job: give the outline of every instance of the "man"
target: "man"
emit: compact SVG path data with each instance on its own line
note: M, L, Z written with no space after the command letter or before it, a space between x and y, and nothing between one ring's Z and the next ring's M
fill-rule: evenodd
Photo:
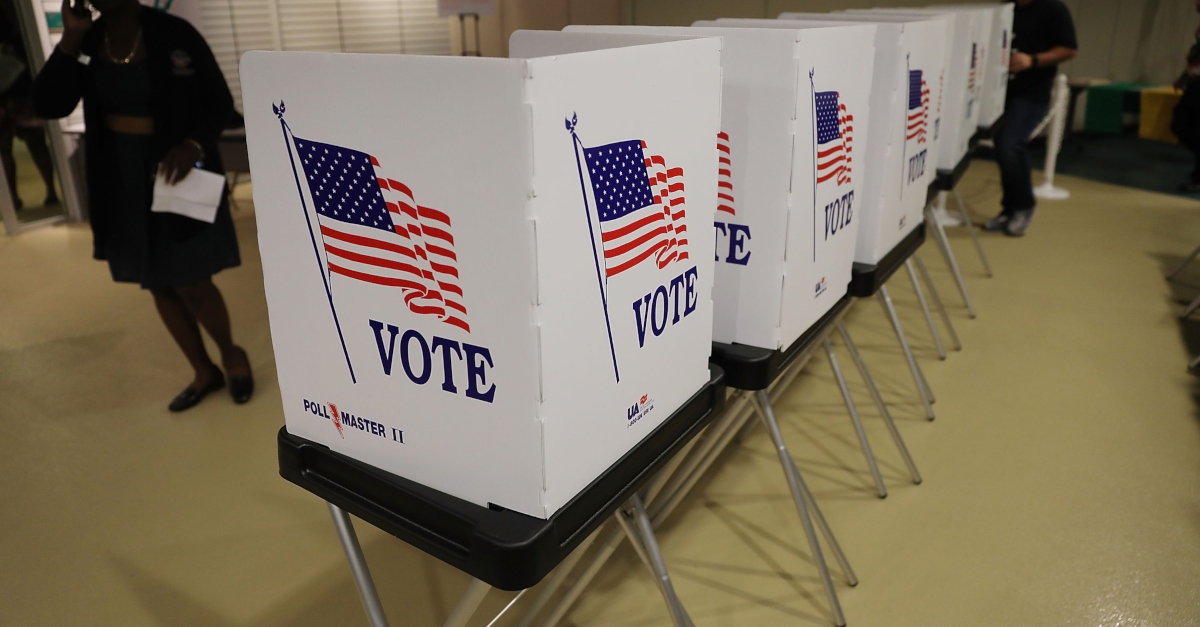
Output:
M1196 41L1189 51L1186 60L1186 68L1175 82L1175 87L1184 93L1175 108L1171 129L1181 143L1193 153L1195 161L1192 173L1180 186L1180 191L1186 193L1200 193L1200 81L1200 28L1196 33ZM1200 12L1200 0L1194 0L1197 11Z
M1015 0L1013 53L1010 62L1010 81L1007 93L1005 118L997 130L995 141L1003 191L1001 214L986 224L985 230L1016 236L1025 235L1036 210L1036 202L1033 191L1029 150L1030 135L1047 113L1058 64L1075 58L1077 46L1075 30L1069 10L1060 0Z

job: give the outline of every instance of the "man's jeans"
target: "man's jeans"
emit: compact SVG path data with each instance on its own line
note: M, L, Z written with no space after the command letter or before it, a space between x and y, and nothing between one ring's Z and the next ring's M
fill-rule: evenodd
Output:
M1018 210L1031 210L1036 207L1031 174L1031 162L1029 153L1030 135L1047 114L1048 103L1014 97L1007 100L1005 116L995 135L996 158L999 164L1003 192L1002 203L1005 215L1011 215Z

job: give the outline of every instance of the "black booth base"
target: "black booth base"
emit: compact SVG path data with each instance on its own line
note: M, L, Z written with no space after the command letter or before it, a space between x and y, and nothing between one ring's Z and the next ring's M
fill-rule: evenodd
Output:
M848 288L849 295L859 298L868 298L873 296L925 241L926 237L925 223L923 222L917 226L875 265L870 265L857 263L853 264L851 281Z
M278 434L280 476L375 526L494 587L515 592L532 586L540 581L724 408L726 394L722 370L710 366L710 381L656 429L550 518L540 519L493 505L482 507L335 453L326 447L290 434L283 427Z
M970 152L957 165L952 171L939 169L936 176L929 189L929 200L931 201L935 197L937 192L946 191L953 191L956 186L964 175L970 164L971 158Z
M786 349L772 350L746 345L714 342L710 362L725 372L725 385L736 389L754 391L765 389L802 354L812 346L853 300L852 295L848 294L841 299L819 320Z

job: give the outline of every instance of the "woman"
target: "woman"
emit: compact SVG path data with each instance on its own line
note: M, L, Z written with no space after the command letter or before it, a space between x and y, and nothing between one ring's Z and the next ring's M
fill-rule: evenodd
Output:
M26 145L28 152L42 179L46 191L42 206L58 205L59 200L55 189L52 160L45 138L44 122L34 114L30 98L32 78L29 72L23 39L16 16L16 7L11 3L2 3L0 7L0 72L3 76L0 80L0 160L8 180L9 191L15 208L20 212L24 204L18 193L17 166L13 151L15 138L21 139Z
M1186 60L1186 68L1174 83L1175 88L1183 92L1181 99L1174 109L1171 129L1181 143L1193 153L1194 165L1192 172L1178 188L1183 193L1200 193L1200 84L1196 83L1200 76L1200 28L1195 35L1195 42L1189 51ZM1195 0L1194 5L1200 13L1200 0Z
M228 202L223 199L212 224L173 214L150 212L156 172L172 185L186 177L194 166L223 175L217 147L218 137L234 113L231 95L207 43L186 21L140 5L137 0L93 0L102 17L94 23L86 0L63 0L63 38L35 80L32 93L35 110L43 118L61 118L71 113L82 98L84 107L89 212L94 236L94 258L107 260L114 281L136 283L151 292L160 317L196 372L193 380L168 406L173 413L186 410L225 385L225 376L207 355L200 332L201 325L218 345L234 402L245 403L253 393L253 381L247 354L232 342L229 318L222 296L210 278L220 270L241 265Z

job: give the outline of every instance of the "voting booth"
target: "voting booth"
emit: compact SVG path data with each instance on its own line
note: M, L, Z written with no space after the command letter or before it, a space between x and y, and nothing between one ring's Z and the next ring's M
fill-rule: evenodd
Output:
M854 263L875 266L922 223L928 187L936 175L938 144L936 130L940 122L935 104L940 100L946 23L938 20L912 19L904 21L885 21L855 13L818 14L814 13L784 13L775 21L807 28L864 21L873 22L876 28L870 132L867 140L866 165L868 173ZM770 23L766 20L722 20L731 23Z
M937 166L939 170L954 171L969 153L970 143L979 125L980 107L984 84L983 76L987 61L987 45L990 35L990 11L931 7L929 8L851 10L847 12L881 16L888 15L909 19L922 16L948 20L944 95L942 123L939 132L940 145Z
M964 9L991 10L989 48L985 71L983 92L981 98L979 127L990 128L998 122L1004 113L1009 77L1010 56L1013 44L1012 32L1015 8L1015 4L1010 2L979 5L953 5Z
M826 32L795 29L765 32L699 22L693 27L567 26L564 37L593 37L600 33L613 37L611 45L628 45L622 36L719 36L724 39L723 62L724 90L721 133L715 136L720 164L715 227L714 340L775 350L789 345L843 297L849 281L858 226L856 200L862 197L865 177L864 148L870 104L870 70L873 59L873 27L855 24ZM514 35L511 48L520 51L530 45Z
M533 59L500 59L276 52L248 52L240 66L264 279L287 431L339 453L470 503L547 519L708 383L712 320L713 242L709 234L718 199L715 137L720 123L720 40L700 39Z

